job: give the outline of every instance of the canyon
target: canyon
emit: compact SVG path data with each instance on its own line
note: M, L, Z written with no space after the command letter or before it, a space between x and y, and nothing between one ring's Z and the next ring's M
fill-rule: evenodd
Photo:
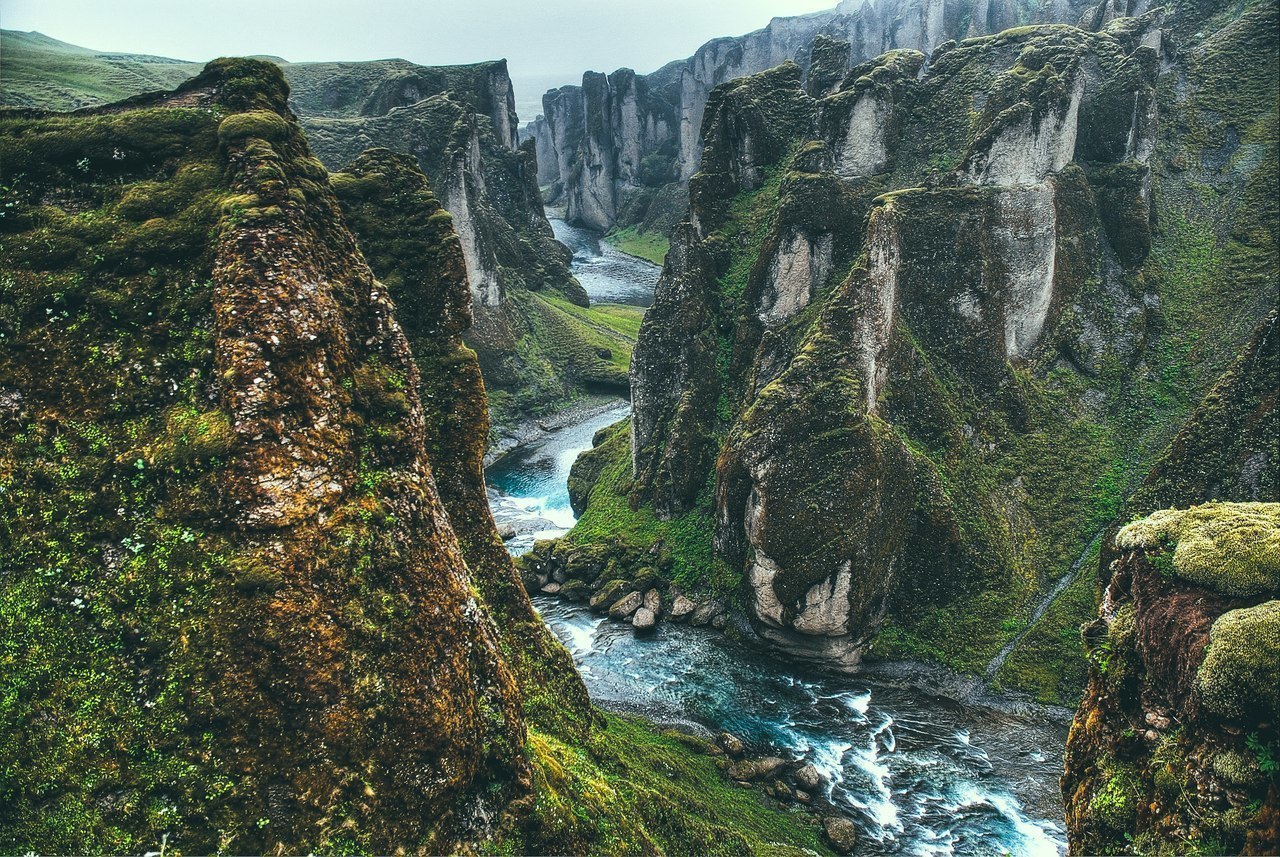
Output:
M0 33L0 667L0 850L78 852L753 853L1273 853L1279 845L1280 349L1277 340L1280 24L1276 2L845 2L715 42L646 76L624 69L547 92L541 116L521 128L506 60L460 65L222 58L206 64L86 50L34 33ZM631 240L662 265L625 256Z

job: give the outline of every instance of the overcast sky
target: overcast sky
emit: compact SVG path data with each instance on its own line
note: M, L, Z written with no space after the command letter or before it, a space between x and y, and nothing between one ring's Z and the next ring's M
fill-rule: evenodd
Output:
M402 58L426 65L466 63L503 57L508 58L522 121L531 119L544 89L578 81L583 70L611 71L624 66L648 73L671 60L689 56L702 43L717 36L738 35L764 26L771 17L800 14L834 7L837 0L524 0L367 0L358 3L327 0L0 0L0 26L6 29L36 30L55 38L97 50L143 53L200 61L223 55L276 55L291 61Z

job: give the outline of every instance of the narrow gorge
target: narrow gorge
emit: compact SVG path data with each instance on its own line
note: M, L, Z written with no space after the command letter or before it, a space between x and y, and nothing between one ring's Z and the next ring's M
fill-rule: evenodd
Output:
M1280 15L1276 1L844 0L827 11L783 0L765 28L710 40L684 60L679 23L641 24L662 5L592 11L635 35L635 45L602 45L589 15L489 1L447 21L378 1L348 34L263 26L195 27L184 44L293 45L303 62L262 55L198 62L85 48L38 32L0 31L0 853L155 854L1273 854L1280 850ZM531 57L569 81L599 50L652 63L549 89L525 124ZM9 18L74 33L67 0L19 8ZM119 21L163 44L169 23L120 7ZM412 34L413 59L322 60L326 56L385 56ZM750 22L751 11L723 7L706 18Z

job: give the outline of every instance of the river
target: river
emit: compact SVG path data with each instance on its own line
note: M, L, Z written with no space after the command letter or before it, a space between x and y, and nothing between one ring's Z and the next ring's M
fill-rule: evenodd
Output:
M533 599L544 620L570 650L595 701L692 720L714 730L728 730L749 741L755 754L776 753L813 762L827 779L826 798L859 826L858 854L981 854L1062 855L1066 849L1058 782L1066 730L1061 723L1016 718L983 708L967 707L917 691L852 677L822 675L706 629L662 623L655 634L636 636L628 626L602 620L582 606L539 595ZM566 490L568 471L578 453L589 448L594 431L628 415L629 406L620 399L610 407L602 405L501 460L488 471L491 504L498 524L519 532L507 545L515 554L528 550L534 540L564 533L575 521ZM613 301L644 288L633 280L631 291L609 284L609 278L630 276L628 269L648 264L630 257L618 268L593 260L610 256L594 234L553 221L558 237L573 229L574 269L582 284ZM584 277L584 270L595 264L608 269L597 280Z

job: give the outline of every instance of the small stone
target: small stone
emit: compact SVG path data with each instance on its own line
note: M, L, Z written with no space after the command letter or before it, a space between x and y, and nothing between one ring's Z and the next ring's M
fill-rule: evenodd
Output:
M541 592L545 594L552 595L560 593L562 588L561 584L553 582L549 582L541 587Z
M811 795L807 792L803 790L798 789L794 791L794 796L797 801L801 803L807 804L811 803L812 799Z
M727 623L727 616L722 613L713 617L710 623L712 628L716 630L723 630Z
M857 840L857 832L853 822L846 818L833 816L823 819L824 832L833 849L842 854L850 854L854 850Z
M653 629L656 623L656 617L652 611L646 607L641 607L636 610L632 620L632 625L638 630L649 630Z
M736 736L727 732L720 732L716 738L716 745L732 758L740 758L745 754L746 748L744 742Z
M497 526L497 531L500 538L505 542L515 538L516 532L514 526L507 524Z

